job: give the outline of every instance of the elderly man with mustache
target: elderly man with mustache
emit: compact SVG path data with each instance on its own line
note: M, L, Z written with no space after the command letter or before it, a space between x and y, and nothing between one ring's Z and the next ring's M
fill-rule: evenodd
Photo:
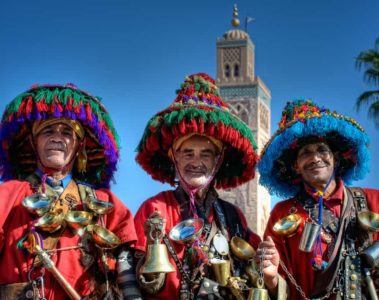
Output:
M243 184L254 177L254 167L258 159L255 151L256 145L251 131L245 123L231 113L227 105L221 98L214 80L206 74L198 73L187 77L177 92L177 97L169 107L151 118L138 148L137 161L154 179L175 185L177 189L165 191L145 201L139 209L135 217L135 223L138 239L136 247L143 255L138 269L138 277L145 299L246 299L249 288L257 286L257 268L251 267L251 261L261 239L247 227L246 219L239 208L219 198L216 188L230 188ZM277 275L278 267L278 254L272 242L267 241L267 254L271 256L264 261L262 279L272 294L278 293L277 286L283 283ZM230 244L231 240L244 239L251 250L251 255L242 258L236 255L236 249ZM156 255L157 246L154 242L163 242L169 251L169 261L172 265L158 265L162 262ZM150 265L159 267L151 269Z
M113 176L119 156L118 136L110 118L99 98L95 97L71 84L34 86L14 99L7 107L3 115L0 131L0 168L3 182L0 186L0 299L129 299L140 299L133 268L131 249L137 239L130 210L109 190L109 183Z
M379 229L377 221L379 217L379 190L346 187L354 180L362 179L369 170L368 136L356 121L319 106L310 100L296 100L287 103L283 111L278 130L264 148L259 165L260 181L270 192L282 197L291 198L280 202L272 210L264 236L271 236L280 255L280 272L286 279L290 288L289 299L377 299L379 244Z

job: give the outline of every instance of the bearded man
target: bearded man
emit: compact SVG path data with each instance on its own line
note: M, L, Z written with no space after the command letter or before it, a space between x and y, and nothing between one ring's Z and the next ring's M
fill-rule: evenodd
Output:
M34 86L14 99L7 107L3 115L0 130L0 168L3 182L0 186L0 299L121 299L137 299L140 292L124 279L134 277L130 251L136 240L132 216L127 207L108 189L119 157L118 137L109 115L99 99L71 84Z
M141 258L138 277L145 299L220 299L246 299L246 290L257 285L257 277L263 288L263 279L272 294L278 293L277 288L282 282L277 275L278 261L278 254L272 241L268 240L260 244L260 238L247 227L246 219L240 209L218 197L216 188L228 189L243 184L254 177L254 167L258 159L255 151L256 147L251 131L246 124L229 112L229 108L222 100L214 80L206 74L200 73L186 77L171 106L153 117L148 124L138 149L137 161L156 180L176 185L176 189L163 192L145 201L139 209L135 217L135 223L138 239L136 248L146 255ZM155 271L151 275L148 266L157 262L150 262L152 249L156 249L161 239L169 251L169 265L167 270ZM267 255L261 266L255 269L250 264L259 245L264 248ZM249 251L249 255L239 257L232 240L241 242ZM252 278L260 270L262 275Z

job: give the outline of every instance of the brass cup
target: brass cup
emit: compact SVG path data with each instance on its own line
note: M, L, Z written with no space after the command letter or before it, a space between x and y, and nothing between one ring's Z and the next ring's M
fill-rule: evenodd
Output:
M300 215L296 213L293 213L281 219L277 222L274 224L273 231L277 233L277 234L285 237L289 237L293 236L296 232L298 228L298 227L301 223L302 219Z
M235 256L241 260L249 260L253 258L256 253L253 247L247 242L241 238L236 236L235 236L231 239L230 246L232 251Z
M64 215L62 211L58 211L60 212L48 212L38 219L34 226L44 231L51 233L56 231L60 229L62 225L64 217Z
M51 200L46 195L38 194L34 194L32 195L27 197L22 200L22 205L30 212L39 216L41 216L50 210L51 204Z
M83 211L71 211L66 214L64 218L66 222L72 229L77 230L86 226L92 221L93 215L91 212Z
M104 248L114 248L120 245L121 241L116 235L109 230L99 225L95 224L96 225L89 225L88 224L87 229L91 234L93 239L98 246Z
M359 212L357 217L359 225L364 229L368 231L375 232L379 232L379 214L369 211L362 211L364 212Z
M99 215L102 215L107 214L111 211L113 210L114 206L112 203L105 201L100 200L94 197L90 196L88 199L87 205L89 209Z
M210 261L213 272L215 276L216 280L220 285L225 286L227 285L227 281L230 276L230 260L222 260L215 258L214 258L210 260Z
M185 244L193 242L201 233L203 229L204 225L204 223L202 219L188 219L186 220L181 222L171 229L171 230L169 234L170 239L181 244Z

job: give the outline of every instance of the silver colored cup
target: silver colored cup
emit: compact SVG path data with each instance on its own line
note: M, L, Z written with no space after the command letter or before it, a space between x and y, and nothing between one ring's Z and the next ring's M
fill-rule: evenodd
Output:
M304 224L302 235L300 240L299 249L300 250L304 252L309 252L313 251L313 248L316 240L321 228L321 225L311 222L306 221Z

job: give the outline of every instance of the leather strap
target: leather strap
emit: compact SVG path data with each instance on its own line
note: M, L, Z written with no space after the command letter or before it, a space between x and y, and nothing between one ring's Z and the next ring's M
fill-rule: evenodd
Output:
M168 235L164 235L163 238L163 240L167 247L170 253L182 276L187 282L188 283L192 282L191 281L188 274L184 269L182 264L177 255L170 241L167 236Z
M334 286L340 267L342 259L342 251L344 244L344 239L346 232L348 226L352 215L354 206L353 203L353 199L351 193L345 187L344 192L344 206L342 212L340 221L340 225L336 239L335 246L330 258L328 267L324 271L317 273L314 287L311 292L311 297L318 298L332 290Z
M65 189L56 201L53 209L54 213L61 209L65 215L72 207L74 207L80 203L80 197L78 188L74 180L71 180ZM50 250L54 249L58 242L61 236L65 229L66 225L67 224L63 223L61 229L56 232L47 234L43 234L44 240L44 250Z

